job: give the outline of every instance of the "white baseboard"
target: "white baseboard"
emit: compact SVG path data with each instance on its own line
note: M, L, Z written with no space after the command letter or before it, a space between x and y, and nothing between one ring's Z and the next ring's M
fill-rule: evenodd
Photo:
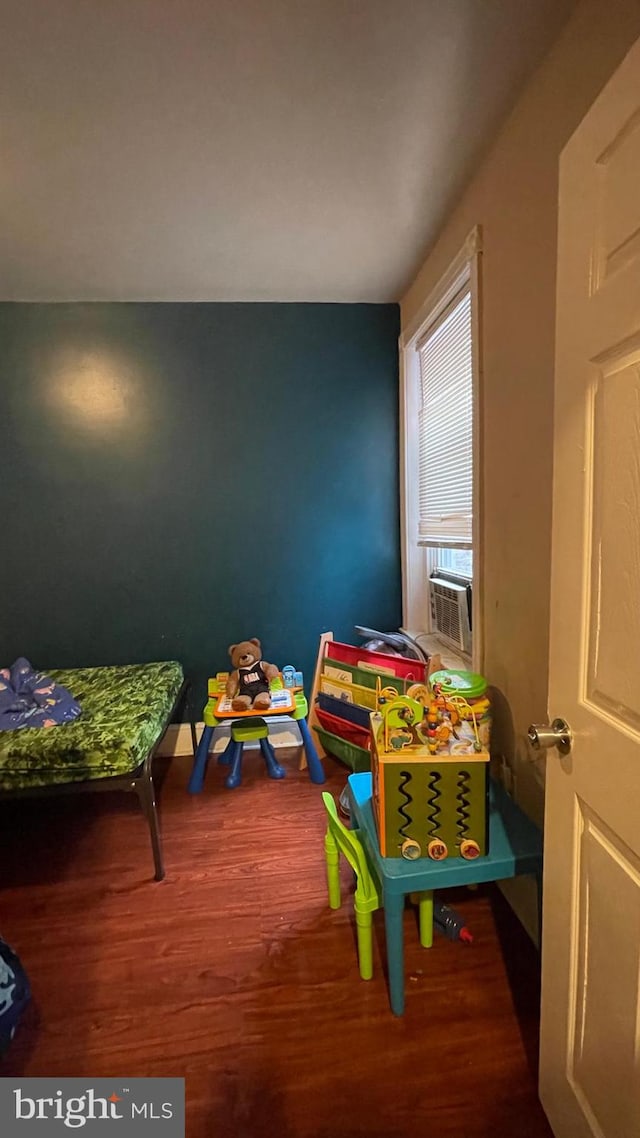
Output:
M172 757L180 755L192 755L193 751L191 735L191 725L188 723L170 724L158 747L157 755L165 757ZM204 724L200 722L195 725L198 740Z

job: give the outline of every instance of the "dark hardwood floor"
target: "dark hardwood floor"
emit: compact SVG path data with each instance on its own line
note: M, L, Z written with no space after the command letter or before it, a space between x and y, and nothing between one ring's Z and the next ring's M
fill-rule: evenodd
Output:
M537 1098L538 956L497 889L450 892L447 896L466 917L476 939L471 947L437 938L430 952L419 947L413 911L406 911L407 1010L400 1020L390 1013L385 979L382 913L375 917L374 979L363 983L358 977L350 898L337 913L327 906L322 841L325 825L319 792L290 755L286 780L270 782L255 752L247 753L244 786L231 792L223 787L224 771L212 763L204 793L192 799L185 791L190 759L177 759L164 768L160 797L167 879L154 884L147 829L133 796L91 795L0 804L0 933L19 951L32 980L33 1002L0 1071L0 1075L185 1076L188 1138L353 1138L547 1138L551 1134ZM338 794L348 772L328 759L329 789Z

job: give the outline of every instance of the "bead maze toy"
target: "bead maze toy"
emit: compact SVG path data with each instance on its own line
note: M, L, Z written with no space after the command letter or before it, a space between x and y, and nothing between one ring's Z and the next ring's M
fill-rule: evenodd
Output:
M487 809L489 757L489 704L483 692L469 700L457 691L447 691L445 681L437 682L434 675L428 684L413 688L413 695L399 696L383 704L371 714L373 801L381 853L388 858L401 857L409 859L460 857L470 860L488 853Z

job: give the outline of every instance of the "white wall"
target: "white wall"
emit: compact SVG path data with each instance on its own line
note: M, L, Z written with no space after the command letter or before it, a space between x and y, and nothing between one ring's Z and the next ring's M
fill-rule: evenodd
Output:
M495 744L514 766L518 799L534 818L542 822L544 764L532 762L525 738L527 724L547 718L554 337L558 160L561 149L640 32L640 4L635 0L582 0L545 61L533 77L402 300L402 326L407 327L475 224L483 229L482 314L484 480L484 589L485 674L503 695L496 708ZM529 901L522 906L515 899L523 920L531 928L534 910Z

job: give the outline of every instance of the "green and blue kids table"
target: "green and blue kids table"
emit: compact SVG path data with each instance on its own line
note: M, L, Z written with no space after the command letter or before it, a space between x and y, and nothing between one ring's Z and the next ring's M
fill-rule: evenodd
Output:
M468 861L458 857L435 862L428 857L412 860L381 856L372 802L372 777L370 773L355 773L348 778L352 828L357 829L382 890L391 1009L397 1015L403 1015L404 1007L403 917L406 895L478 883L494 882L521 875L535 875L538 887L538 903L540 912L542 862L542 836L540 831L496 781L489 779L489 854Z
M268 740L269 722L276 716L287 716L298 724L311 781L317 784L325 783L325 774L307 723L308 705L304 692L300 689L279 688L271 691L272 703L271 708L241 712L234 710L221 688L218 677L209 681L209 698L203 712L204 729L196 750L193 767L188 786L189 793L196 794L202 791L206 774L210 746L215 729L225 722L231 721L231 736L229 745L218 761L231 765L231 770L226 780L227 787L232 788L238 786L241 780L242 747L245 741L258 740L265 761L269 776L276 779L284 776L285 771L277 762L272 748Z

